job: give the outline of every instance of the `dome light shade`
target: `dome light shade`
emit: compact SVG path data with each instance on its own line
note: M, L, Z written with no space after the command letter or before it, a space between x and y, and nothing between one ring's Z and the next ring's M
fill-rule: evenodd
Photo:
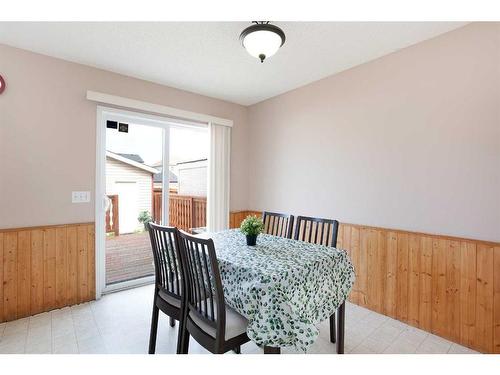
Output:
M267 58L275 54L285 41L285 34L279 27L266 23L258 22L250 26L241 32L240 39L242 44L249 54L261 60L262 63Z

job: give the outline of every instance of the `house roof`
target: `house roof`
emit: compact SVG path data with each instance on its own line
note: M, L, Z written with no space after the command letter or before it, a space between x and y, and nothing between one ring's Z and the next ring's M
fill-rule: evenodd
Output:
M163 181L162 165L161 161L154 164L154 165L160 172L155 174L153 178L153 182L159 183ZM190 160L176 163L175 166L181 165L185 165L187 164L200 162L207 161L207 157L202 159ZM178 182L178 178L176 174L169 170L169 182L173 183L177 183Z
M131 159L132 158L125 157L122 155L134 155L132 154L120 154L114 153L110 151L106 151L106 157L109 158L119 161L137 168L148 172L154 174L158 173L158 169L148 166L144 164ZM141 159L139 155L140 160L142 160L142 157Z
M158 183L163 181L163 173L161 172L157 173L153 176L153 181ZM171 171L169 171L169 182L172 183L176 183L178 182L177 175Z
M136 154L118 153L117 154L126 158L142 164L144 164L144 161L140 155Z
M205 161L207 161L207 158L201 158L203 159L190 160L176 163L176 165L181 165L193 163Z

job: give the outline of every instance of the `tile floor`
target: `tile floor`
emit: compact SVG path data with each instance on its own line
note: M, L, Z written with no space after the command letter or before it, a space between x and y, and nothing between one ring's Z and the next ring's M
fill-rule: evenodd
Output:
M101 300L61 309L14 321L0 324L0 353L57 353L86 354L109 353L147 353L150 323L151 305L153 285L105 295ZM451 353L458 354L477 353L469 349L390 318L349 303L346 309L346 327L345 352L361 354L382 353ZM168 318L160 314L157 348L157 353L175 353L177 333L177 328L169 328ZM329 342L329 323L326 321L320 325L320 335L315 343L310 349L309 353L335 353L335 345ZM262 349L250 342L242 347L242 353L262 353ZM190 353L208 353L191 338L190 345ZM293 349L284 348L282 353L295 353Z

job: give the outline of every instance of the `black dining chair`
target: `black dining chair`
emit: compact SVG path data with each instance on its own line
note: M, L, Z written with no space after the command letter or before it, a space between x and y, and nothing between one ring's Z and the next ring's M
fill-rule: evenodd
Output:
M325 245L325 246L336 247L337 243L338 229L339 225L338 220L298 216L296 221L294 239L311 243ZM330 316L330 341L334 344L336 341L336 329L335 324L336 320L335 313ZM339 314L339 318L344 319L343 314ZM344 305L342 305L340 309L344 312Z
M337 220L301 216L297 216L295 230L294 239L316 244L319 244L332 247L336 247L337 243L338 230L339 224Z
M241 353L241 345L249 341L246 331L248 322L246 318L225 304L223 288L214 246L212 239L203 239L192 236L180 230L180 237L181 243L180 250L184 271L184 282L186 293L184 297L183 312L184 322L182 336L182 348L181 352L187 354L189 349L189 340L191 335L204 348L213 353L224 353L233 349L236 353Z
M276 236L288 238L292 238L292 231L294 219L293 215L284 214L264 211L262 215L264 226L264 233Z
M180 321L178 332L177 349L177 353L180 352L182 321L181 309L183 292L182 277L182 267L179 250L179 236L177 228L164 226L152 223L147 223L153 254L155 273L155 285L149 347L149 354L155 353L158 326L159 310L169 316L171 328L175 326L175 320Z

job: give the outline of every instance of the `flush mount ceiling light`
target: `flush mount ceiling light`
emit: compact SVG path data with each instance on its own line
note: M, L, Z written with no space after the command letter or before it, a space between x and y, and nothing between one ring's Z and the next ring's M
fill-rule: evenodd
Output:
M253 21L254 24L244 29L240 35L240 41L249 54L261 60L261 63L267 58L275 54L278 50L285 42L285 34L279 27L269 24L269 21Z

